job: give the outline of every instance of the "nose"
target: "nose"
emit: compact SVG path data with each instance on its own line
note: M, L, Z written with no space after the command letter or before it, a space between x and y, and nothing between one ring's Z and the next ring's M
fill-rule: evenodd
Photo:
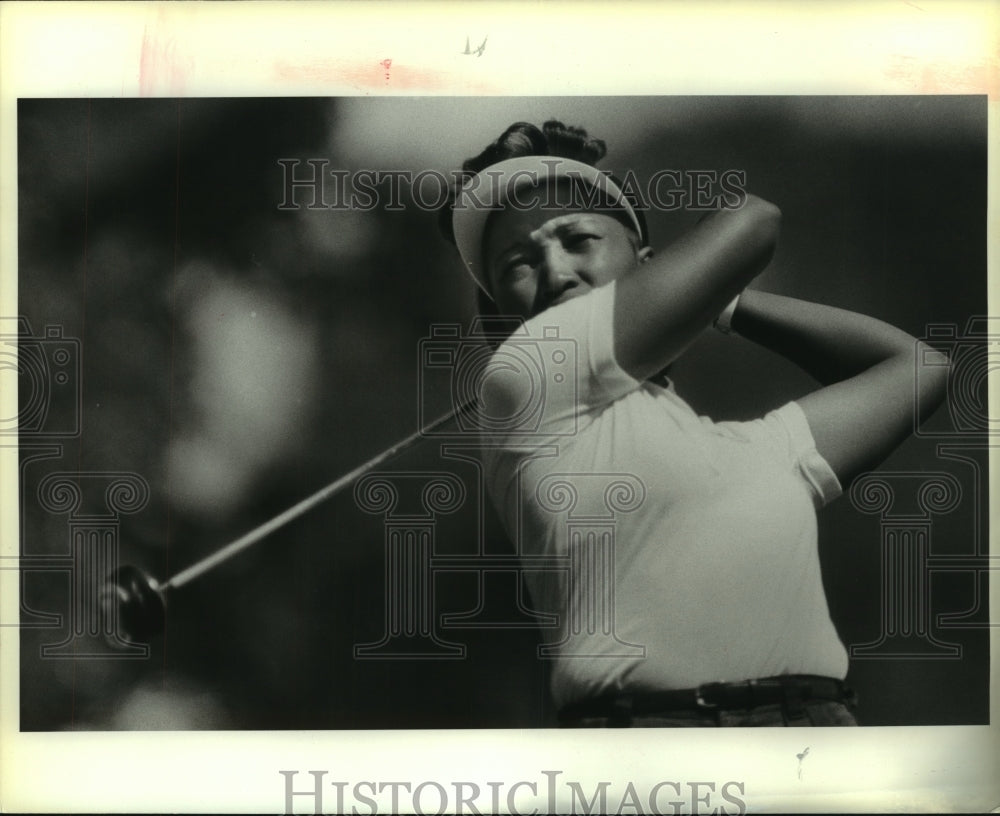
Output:
M557 246L548 248L544 255L541 272L541 284L546 296L550 300L557 298L566 290L578 286L581 281L580 275L575 266L575 259L561 247Z

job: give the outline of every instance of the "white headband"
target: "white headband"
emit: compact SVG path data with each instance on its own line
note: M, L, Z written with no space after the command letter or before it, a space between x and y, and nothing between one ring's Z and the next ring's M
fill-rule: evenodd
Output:
M482 263L482 244L488 218L492 212L502 209L510 200L515 190L528 186L537 186L544 182L564 178L584 181L592 187L609 195L613 202L622 206L629 216L637 232L642 236L642 230L635 212L621 190L605 173L590 165L573 160L551 156L526 156L503 161L485 168L473 177L458 194L453 210L453 231L458 250L470 274L483 291L489 296L487 272Z

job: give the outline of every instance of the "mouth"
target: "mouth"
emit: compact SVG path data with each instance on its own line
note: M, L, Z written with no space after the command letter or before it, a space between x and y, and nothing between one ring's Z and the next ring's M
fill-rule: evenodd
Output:
M575 288L564 291L561 295L549 302L549 307L551 307L559 305L580 296L585 293Z

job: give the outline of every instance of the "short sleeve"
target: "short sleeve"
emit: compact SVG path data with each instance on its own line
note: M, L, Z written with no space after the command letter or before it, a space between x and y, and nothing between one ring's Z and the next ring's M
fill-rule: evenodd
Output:
M816 507L822 507L841 495L842 489L839 480L827 461L818 451L805 414L797 403L790 402L756 420L738 422L730 421L715 423L704 416L701 421L716 433L762 446L761 455L773 457L794 469L796 473L807 485Z
M611 402L642 385L621 368L614 357L614 308L615 286L613 282L543 312L527 321L494 352L484 373L480 395L486 414L502 422L502 418L511 417L510 427L496 429L500 434L530 432L561 434L571 432L581 415Z
M791 458L805 481L810 485L816 506L821 508L842 494L842 487L837 476L827 461L818 451L807 418L798 403L790 402L768 415L781 423L787 433Z

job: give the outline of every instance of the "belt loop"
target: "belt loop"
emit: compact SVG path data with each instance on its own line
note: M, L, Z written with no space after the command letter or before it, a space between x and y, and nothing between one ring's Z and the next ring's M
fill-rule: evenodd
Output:
M695 706L701 710L717 710L719 707L718 698L719 690L725 686L722 683L714 682L712 683L703 684L695 689Z
M608 727L631 727L633 720L633 699L631 695L619 695L612 700L611 712L608 718Z
M843 697L843 701L850 711L856 711L858 704L858 697L854 689L849 686L845 683L841 681L839 684Z
M798 682L781 682L782 694L782 708L788 718L791 719L802 718L805 714L805 706L802 699L809 696L810 692L809 687L803 688Z

